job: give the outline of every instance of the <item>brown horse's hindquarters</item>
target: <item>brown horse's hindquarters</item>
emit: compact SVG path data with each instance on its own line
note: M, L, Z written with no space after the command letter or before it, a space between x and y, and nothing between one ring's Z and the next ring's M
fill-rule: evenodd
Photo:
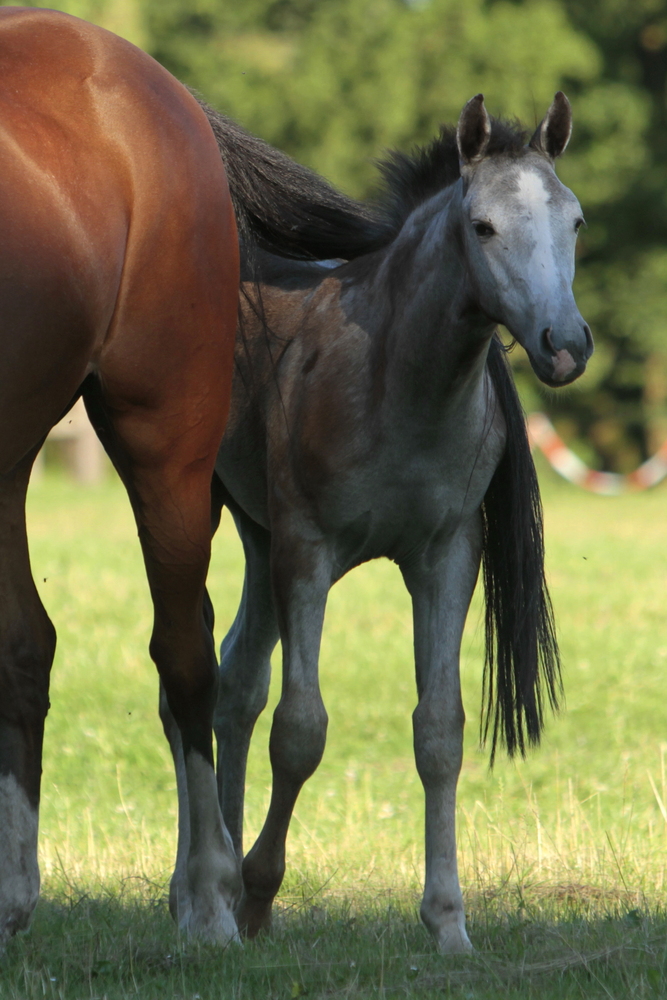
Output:
M125 41L69 16L43 10L0 10L0 92L0 473L7 472L40 440L67 407L88 371L98 371L111 406L124 412L133 403L153 413L155 427L189 399L188 419L210 427L211 442L221 436L228 401L208 384L229 385L238 282L237 243L223 166L207 120L193 97L158 64ZM192 397L207 398L205 414L192 414ZM163 437L167 448L176 436L171 430ZM204 451L213 453L217 444L207 442Z
M129 215L117 186L107 184L104 198L93 190L97 175L79 177L83 209L75 212L67 185L34 169L34 164L24 162L16 152L14 138L0 128L0 473L7 473L44 436L66 408L79 387L111 321L122 274ZM97 210L97 223L90 217Z
M210 735L217 661L202 609L210 548L210 501L213 466L226 419L236 325L239 272L235 224L219 150L204 113L188 92L151 58L107 32L53 11L0 9L0 945L29 919L40 884L36 856L38 780L53 634L30 577L23 508L30 463L37 444L82 384L89 411L128 489L139 530L155 612L151 651L176 721L189 807L180 819L189 841L186 868L175 876L176 915L182 928L225 943L237 934L230 903L238 888L237 862L218 808ZM10 701L19 726L1 712Z
M0 473L8 473L44 436L66 409L84 378L92 355L99 329L67 294L68 288L65 283L51 294L39 294L36 288L12 282L3 268L3 255L0 251Z

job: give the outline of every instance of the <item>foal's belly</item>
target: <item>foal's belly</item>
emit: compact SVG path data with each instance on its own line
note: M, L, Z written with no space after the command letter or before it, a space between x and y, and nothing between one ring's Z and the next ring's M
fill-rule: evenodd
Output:
M368 559L385 556L400 563L426 548L440 549L444 558L449 544L461 526L467 523L479 510L497 462L484 461L447 470L438 463L427 464L411 461L392 475L357 476L331 490L322 500L318 512L318 521L324 534L332 540L336 563L342 573Z

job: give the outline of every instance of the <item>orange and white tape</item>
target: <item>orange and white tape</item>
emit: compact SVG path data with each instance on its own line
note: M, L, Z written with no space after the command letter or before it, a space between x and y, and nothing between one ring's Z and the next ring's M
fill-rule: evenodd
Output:
M563 443L548 418L542 413L536 412L530 414L527 419L529 439L532 447L539 447L554 469L567 480L591 492L606 495L617 495L624 492L644 490L657 484L667 476L667 440L655 455L629 474L620 474L596 471L591 469Z

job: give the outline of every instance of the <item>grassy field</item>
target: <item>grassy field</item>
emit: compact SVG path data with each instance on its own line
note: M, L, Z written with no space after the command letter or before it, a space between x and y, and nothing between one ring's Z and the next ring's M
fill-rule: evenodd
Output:
M422 794L412 760L410 715L415 703L409 602L396 567L384 561L360 568L340 583L330 596L322 655L322 686L330 718L328 747L320 769L301 795L288 841L288 873L273 936L223 954L180 939L166 913L165 890L175 849L175 787L169 755L157 718L157 679L146 652L151 616L138 544L126 499L116 481L85 491L51 476L31 490L29 517L34 574L59 636L46 738L41 823L43 894L31 932L13 941L0 968L0 998L157 998L432 997L667 997L667 617L667 490L612 499L591 497L556 481L544 471L549 573L565 663L566 710L549 724L542 748L523 762L498 761L492 773L477 743L482 658L479 594L469 619L463 653L464 700L468 717L465 760L459 788L460 865L475 955L467 960L436 956L416 917L422 873ZM219 641L234 614L242 576L242 556L230 522L224 521L216 542L211 580ZM268 739L270 708L258 724L249 770L247 842L261 825L269 794Z

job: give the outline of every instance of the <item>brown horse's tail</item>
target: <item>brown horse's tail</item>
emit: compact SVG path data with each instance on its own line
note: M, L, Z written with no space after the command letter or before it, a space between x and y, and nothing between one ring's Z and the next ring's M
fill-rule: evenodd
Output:
M206 115L216 138L225 165L243 250L247 256L254 246L286 257L321 260L335 258L351 259L385 246L391 236L386 224L367 207L340 193L313 171L297 163L284 153L249 133L235 122L210 107L195 95Z
M556 710L562 690L559 653L552 606L544 573L544 548L542 508L538 482L528 440L524 416L502 345L495 336L491 343L487 364L497 399L507 425L507 442L505 452L489 486L482 506L483 526L483 574L486 604L485 623L486 640L485 691L482 724L482 740L491 734L491 763L494 758L498 741L504 743L510 756L518 750L523 756L527 744L538 744L543 726L545 701Z

